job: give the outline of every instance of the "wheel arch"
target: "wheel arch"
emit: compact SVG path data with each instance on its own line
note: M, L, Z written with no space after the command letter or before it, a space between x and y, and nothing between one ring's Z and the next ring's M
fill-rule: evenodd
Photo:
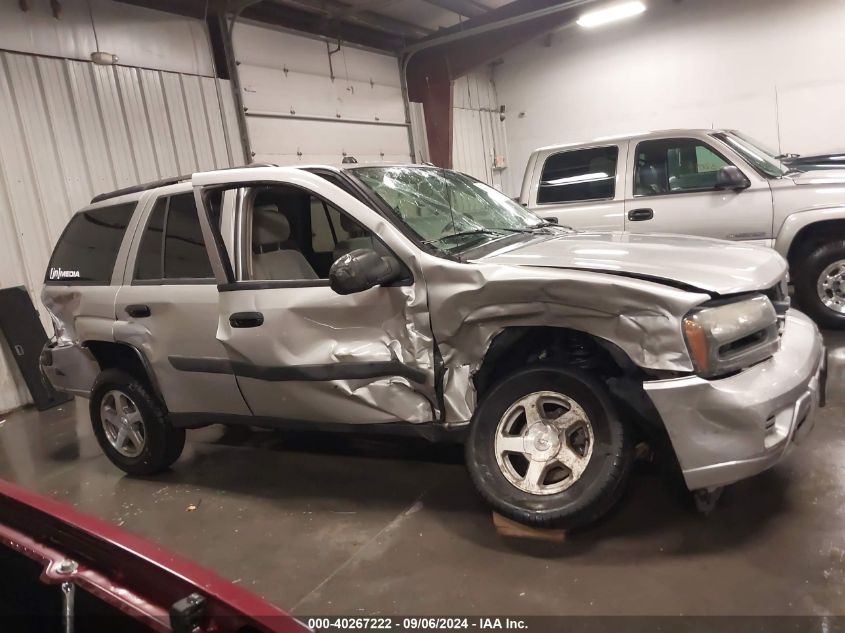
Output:
M845 206L806 210L791 214L783 223L775 241L775 249L788 259L790 266L794 266L801 258L822 244L838 239L845 240Z
M157 382L155 374L149 361L143 351L128 343L122 342L95 340L87 340L81 345L89 350L97 362L101 371L114 368L123 370L146 385L158 399L162 405L166 407L165 400Z
M491 387L518 368L535 362L552 361L584 370L599 378L606 386L626 420L630 420L642 435L654 441L668 441L668 435L659 414L642 386L643 381L663 377L649 374L635 364L624 350L611 341L577 329L551 326L511 326L503 328L492 340L478 368L471 376L479 401Z

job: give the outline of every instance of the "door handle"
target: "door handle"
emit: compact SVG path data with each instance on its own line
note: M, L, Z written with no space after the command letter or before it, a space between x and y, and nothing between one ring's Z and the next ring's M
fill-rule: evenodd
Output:
M249 328L261 326L264 321L264 317L262 313L258 312L240 312L231 314L228 320L232 328Z
M644 221L653 219L654 215L652 208L637 208L629 211L627 215L629 221Z
M134 318L143 318L151 316L151 311L149 306L144 304L131 304L126 306L125 310L128 315Z

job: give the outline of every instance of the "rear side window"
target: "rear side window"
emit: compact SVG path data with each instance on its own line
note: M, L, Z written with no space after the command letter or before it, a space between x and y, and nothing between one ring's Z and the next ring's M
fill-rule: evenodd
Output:
M203 238L193 194L188 193L159 198L156 202L143 234L136 259L135 280L152 281L164 279L182 280L199 279L209 279L214 276Z
M544 164L538 194L538 203L561 203L601 199L610 199L614 197L618 151L618 146L603 147L561 152L548 157Z
M46 274L45 283L68 283L99 284L106 285L110 283L117 255L136 204L132 202L80 212L73 216L54 249Z

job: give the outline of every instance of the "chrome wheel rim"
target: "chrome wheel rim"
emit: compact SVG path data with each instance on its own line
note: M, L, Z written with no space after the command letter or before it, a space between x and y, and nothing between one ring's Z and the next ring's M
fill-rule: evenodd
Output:
M126 457L137 457L144 450L146 435L146 431L141 414L137 406L131 398L120 390L111 390L105 394L101 402L100 412L101 422L106 438L110 444L117 452Z
M839 313L845 313L845 260L839 260L832 263L825 268L820 275L817 282L817 290L818 296L821 301L827 308Z
M495 441L496 460L501 472L511 485L524 492L537 495L549 495L559 493L567 489L581 478L591 459L594 441L592 425L583 408L574 400L563 394L549 391L539 391L527 395L517 401L504 413L497 427Z

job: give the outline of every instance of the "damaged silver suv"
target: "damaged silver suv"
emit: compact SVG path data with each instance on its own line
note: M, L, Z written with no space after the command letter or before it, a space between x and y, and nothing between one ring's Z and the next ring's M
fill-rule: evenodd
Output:
M426 166L352 166L343 169L258 166L195 174L99 196L72 218L54 249L42 298L54 321L55 335L42 354L42 370L57 389L90 398L93 430L108 459L129 474L150 474L168 468L182 452L186 429L216 423L287 428L336 428L343 426L465 439L468 470L482 495L501 514L532 525L578 527L597 519L619 499L629 474L635 445L644 440L677 462L689 489L706 493L769 468L810 430L824 390L825 352L815 324L788 305L785 259L770 249L701 238L578 232L544 222L487 185L458 173Z

